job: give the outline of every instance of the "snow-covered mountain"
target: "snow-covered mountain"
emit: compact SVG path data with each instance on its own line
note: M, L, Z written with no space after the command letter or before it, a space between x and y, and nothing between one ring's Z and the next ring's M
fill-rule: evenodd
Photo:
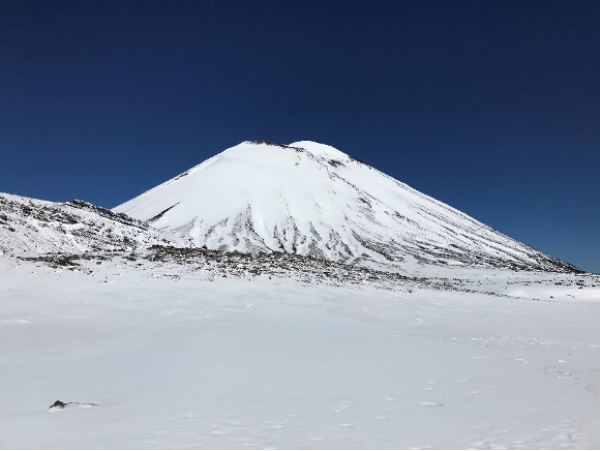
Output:
M155 230L146 223L76 199L65 203L55 203L2 193L0 193L0 254L7 253L22 255L54 252L59 253L74 253L96 251L121 250L145 248L154 244L188 246L188 240L178 234Z
M289 449L413 448L426 449L596 449L600 439L597 417L598 375L600 275L511 270L517 268L577 271L570 266L515 241L330 147L301 142L293 147L246 143L223 153L122 207L140 220L81 201L56 203L0 194L0 387L7 387L0 408L2 448L29 449L145 448L178 449L282 448ZM220 248L247 251L275 250L270 253L223 252ZM368 269L365 265L395 269L389 272ZM192 240L216 249L190 246ZM318 261L298 254L327 258Z
M578 271L574 267L506 236L467 215L404 184L366 164L330 146L307 141L284 145L266 141L248 141L226 150L168 181L117 207L113 211L149 222L156 228L181 232L191 237L196 245L216 249L254 253L259 252L280 251L351 264L395 270L409 270L417 264L460 265L558 271Z

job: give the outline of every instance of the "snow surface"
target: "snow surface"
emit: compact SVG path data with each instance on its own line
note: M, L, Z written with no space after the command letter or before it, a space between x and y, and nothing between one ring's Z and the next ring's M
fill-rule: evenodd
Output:
M80 267L54 269L42 263L24 262L0 256L0 448L412 448L600 448L600 282L597 276L467 269L438 268L437 277L478 292L444 291L392 285L334 287L272 276L216 277L210 269L195 269L192 265L114 258L109 261L87 261ZM62 410L47 410L58 399L77 404Z
M425 195L332 147L303 140L287 146L263 142L246 142L226 150L178 176L115 208L114 211L150 222L157 228L181 231L193 238L195 245L216 249L256 252L275 250L377 268L403 271L410 274L415 263L571 271L575 268L512 239L498 232L453 208Z

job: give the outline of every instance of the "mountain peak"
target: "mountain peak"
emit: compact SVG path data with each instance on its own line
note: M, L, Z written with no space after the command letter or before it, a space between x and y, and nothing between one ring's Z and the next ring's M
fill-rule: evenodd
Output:
M312 141L300 141L292 143L288 146L292 147L301 148L307 151L316 155L329 156L348 157L348 155L341 151L331 146L324 144L319 143Z
M232 148L237 150L246 149L246 145L261 146L265 146L273 148L290 149L299 152L307 152L314 155L325 156L344 157L348 158L350 156L331 146L324 144L306 140L302 141L298 141L290 144L282 144L277 142L265 140L252 140L250 141L246 141Z

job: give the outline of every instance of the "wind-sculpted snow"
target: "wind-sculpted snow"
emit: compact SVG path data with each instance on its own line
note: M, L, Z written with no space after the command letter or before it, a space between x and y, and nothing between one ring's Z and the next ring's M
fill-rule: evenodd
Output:
M244 142L227 150L176 177L117 207L114 211L147 221L157 228L179 231L191 237L196 245L216 249L254 253L274 251L297 254L339 262L395 271L410 271L417 265L477 266L521 270L538 270L574 272L578 269L510 238L475 220L467 215L417 191L362 162L332 147L307 141L299 142L287 146L266 141Z
M142 248L157 244L178 244L184 247L188 241L177 234L155 230L145 222L78 200L74 200L64 203L55 203L0 193L0 254L5 253L20 255L54 252L65 253L131 249Z

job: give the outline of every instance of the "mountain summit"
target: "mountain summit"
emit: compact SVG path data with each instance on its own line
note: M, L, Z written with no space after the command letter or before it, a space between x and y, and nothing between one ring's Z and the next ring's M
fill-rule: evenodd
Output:
M266 141L248 141L226 150L168 181L117 207L113 211L152 223L154 227L179 231L191 237L196 245L216 249L254 253L275 251L300 254L333 261L391 270L409 270L417 264L458 265L558 271L578 271L574 267L508 237L455 209L426 195L358 160L330 146L307 141L284 145Z

